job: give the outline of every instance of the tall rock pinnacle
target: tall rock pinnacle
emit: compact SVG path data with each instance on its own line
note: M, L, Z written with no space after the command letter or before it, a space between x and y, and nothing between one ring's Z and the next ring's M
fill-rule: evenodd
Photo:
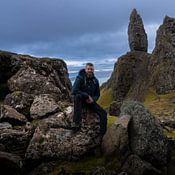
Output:
M137 13L136 9L133 9L133 10L130 16L130 20L128 28L128 36L129 44L131 51L142 51L147 52L148 45L147 34L146 34L142 20L142 19L138 13Z

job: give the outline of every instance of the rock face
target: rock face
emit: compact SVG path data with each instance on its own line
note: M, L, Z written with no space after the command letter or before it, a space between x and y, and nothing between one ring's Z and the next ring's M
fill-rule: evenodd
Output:
M155 170L156 168L160 169L166 166L168 162L169 151L168 148L168 143L163 133L163 129L158 119L155 118L141 103L134 101L127 101L122 104L121 111L118 121L111 126L103 138L102 149L106 155L116 155L124 164L123 170L130 172L130 168L133 170L132 168L137 165L144 172L148 170ZM128 163L133 162L132 167L127 167L132 163ZM132 153L135 157L129 157Z
M127 172L130 175L148 175L146 174L153 175L160 175L161 173L162 172L152 166L151 164L141 159L136 155L130 155L127 159L122 168L121 171Z
M33 95L48 94L53 94L57 100L66 100L71 101L70 91L71 87L71 83L69 79L66 65L64 61L60 59L38 58L33 57L26 55L18 55L13 53L5 52L0 51L0 64L2 68L0 71L0 74L3 75L3 83L2 81L0 87L2 90L7 89L1 96L1 98L5 98L6 95L10 92L14 92L18 91L28 94ZM11 97L12 102L15 97L14 102L16 98L13 94Z
M54 97L53 97L49 94L41 94L43 95L36 96L31 106L30 111L31 117L32 119L36 119L46 117L51 114L53 114L59 111L61 111L58 104L57 103L54 99Z
M26 117L18 112L13 108L11 106L5 105L1 105L0 108L0 122L8 122L13 125L24 125L27 121Z
M148 80L149 74L148 69L148 65L150 57L150 54L144 53L146 52L136 51L132 51L134 52L129 52L126 54L118 58L118 61L114 64L114 69L110 78L107 83L107 87L108 86L112 87L113 97L113 101L114 101L111 105L109 111L111 116L112 115L119 115L120 111L120 107L124 99L131 99L141 101L143 101L144 97L144 93L148 86ZM119 110L114 110L117 109Z
M69 106L65 110L64 112L57 113L50 117L42 120L37 127L33 136L27 149L26 156L27 159L38 160L49 158L54 158L67 160L80 158L83 155L92 149L100 144L99 129L100 129L99 124L99 120L98 115L91 112L83 112L83 120L84 126L77 132L71 130L71 123L72 119L73 107Z
M120 112L120 106L122 105L123 101L129 99L138 101L143 102L147 92L151 89L157 94L155 95L171 93L175 91L175 32L175 19L170 17L166 16L162 24L157 31L156 44L152 54L146 53L147 47L147 37L145 33L144 28L141 17L138 15L136 10L134 9L131 14L130 19L130 23L128 27L129 42L131 50L131 52L128 52L124 55L120 56L114 66L114 68L110 78L101 86L101 90L108 89L112 88L112 92L113 98L111 103L109 106L109 111L110 115L114 115L119 116ZM137 37L134 37L138 30L140 33L138 36L140 42L137 42ZM140 47L145 48L144 50ZM143 45L146 47L142 47Z
M4 92L0 94L1 98L0 121L0 150L6 155L11 155L12 159L16 155L27 164L26 167L30 164L31 168L30 171L36 166L33 160L42 164L44 160L56 160L65 159L63 160L77 159L86 154L92 151L99 145L101 140L100 133L99 116L89 109L83 110L82 117L84 126L78 131L74 131L71 127L71 123L73 119L73 109L72 98L70 94L71 88L71 83L68 74L66 65L64 61L59 59L36 58L26 55L22 55L6 52L0 52L0 65L2 69L0 71L0 76L3 75L3 81L0 82L0 90ZM6 160L8 164L9 168L13 169L18 168L15 172L22 168L20 167L11 160ZM7 158L2 157L0 152L0 161Z
M12 93L11 93L6 96L4 100L4 104L11 106L19 112L28 117L30 116L30 108L34 99L34 95L32 94L28 94L22 91L16 91Z
M115 154L116 155L121 159L125 159L130 153L129 147L128 128L129 123L131 119L131 116L127 115L123 115L122 118L118 118L120 119L116 122L108 129L106 134L104 135L102 145L102 149L105 154L111 156Z
M167 16L164 19L163 23L159 28L157 32L156 42L156 46L154 49L152 54L150 63L149 68L152 75L151 78L151 83L155 88L157 93L162 94L168 93L175 90L175 32L174 34L175 28L175 19Z
M34 130L34 128L33 127L29 128L27 128L27 126L17 128L13 127L13 128L9 126L6 123L6 128L5 126L0 128L0 143L2 144L2 148L1 146L0 151L4 151L10 153L18 155L24 158L24 155L25 153L30 140L32 137Z
M147 52L148 45L147 36L146 31L145 33L144 26L142 20L142 19L138 13L137 13L136 9L134 9L131 14L130 16L130 20L128 30L128 36L129 44L131 51L142 51Z

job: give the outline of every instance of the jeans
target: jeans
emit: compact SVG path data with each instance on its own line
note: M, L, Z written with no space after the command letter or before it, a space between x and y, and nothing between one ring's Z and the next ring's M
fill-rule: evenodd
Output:
M83 107L87 107L93 111L93 112L97 113L100 118L100 132L103 136L104 135L107 129L107 112L99 105L95 102L91 103L86 103L86 99L81 95L80 94L76 94L73 98L74 98L74 109L73 122L77 123L78 124L82 121L82 117L81 112Z

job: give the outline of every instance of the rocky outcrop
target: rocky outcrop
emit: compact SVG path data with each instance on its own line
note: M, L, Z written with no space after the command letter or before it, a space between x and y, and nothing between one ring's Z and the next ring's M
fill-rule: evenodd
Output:
M3 129L1 126L0 131L0 143L2 144L2 148L1 146L0 151L4 151L6 152L15 154L20 156L24 158L24 155L25 153L30 140L32 137L34 131L34 127L32 126L28 126L28 124L27 124L23 127L11 127L6 124L5 126L5 123Z
M130 99L139 101L143 102L145 93L149 86L149 83L150 73L148 69L149 62L151 54L147 53L148 44L147 37L142 20L140 16L137 12L134 8L130 16L130 21L128 27L128 37L130 49L131 51L123 55L118 58L116 63L115 63L113 71L110 78L106 82L102 84L101 89L107 89L112 88L112 94L113 98L111 103L109 106L108 111L109 109L109 114L112 115L119 116L122 103L125 99Z
M30 108L34 99L34 95L32 94L28 94L22 91L17 91L13 92L7 95L4 100L4 104L7 105L11 106L12 107L18 111L18 112L23 114L24 115L29 118L30 116Z
M48 118L42 120L37 127L33 136L27 149L26 155L25 155L27 159L37 160L48 159L62 159L66 160L77 159L86 153L100 144L99 129L100 129L99 124L99 120L98 115L93 113L89 111L83 111L83 126L80 131L76 132L71 129L71 124L73 111L73 107L69 106L63 112L57 113L53 115Z
M124 160L130 153L129 147L128 128L129 123L131 119L131 116L127 115L124 115L108 129L106 134L104 135L102 145L102 149L105 155L110 156L117 155L119 159L123 159Z
M139 172L135 174L143 174L146 172L151 172L153 171L159 173L161 172L155 169L164 170L161 168L166 167L169 160L169 151L168 142L166 138L163 133L163 129L161 125L159 120L152 115L141 103L134 101L127 101L122 104L120 116L117 122L112 125L107 131L107 132L103 138L102 147L103 152L107 155L110 156L114 155L118 157L123 164L122 170L126 170L129 174L133 169L133 172ZM134 169L135 166L139 169Z
M141 159L136 155L130 155L125 162L122 168L121 167L121 171L126 172L128 173L126 174L133 175L148 175L146 174L153 175L160 175L162 174L161 171L152 166L151 164Z
M146 52L136 51L132 51L134 52L129 52L126 54L118 58L118 61L114 64L114 69L110 78L108 81L106 86L108 86L112 87L113 97L113 102L110 107L109 110L110 115L116 115L118 116L120 112L120 107L124 99L130 99L134 100L143 101L144 97L144 93L148 87L148 80L149 74L148 69L148 65L150 57L150 54L144 53Z
M164 19L163 23L159 28L157 32L156 43L156 45L153 51L149 67L151 74L151 85L155 88L157 93L162 94L168 93L174 91L175 89L175 32L174 34L175 28L175 19L167 16Z
M23 115L18 112L13 108L11 106L5 105L1 105L0 108L0 122L7 122L13 125L22 125L26 124L27 120L27 118Z
M128 30L128 36L129 44L131 51L142 51L147 52L148 46L147 34L146 34L142 20L142 19L138 13L137 13L136 9L133 9L133 10L130 16L130 20Z
M66 64L63 60L59 59L39 58L32 57L28 55L20 55L12 53L0 51L0 64L2 68L0 71L0 74L3 75L3 82L1 82L0 86L3 90L6 89L1 96L1 99L5 97L8 93L12 92L12 93L21 91L24 93L32 95L49 94L53 94L57 100L66 100L70 101L71 99L70 93L71 87L71 83L69 79ZM12 95L11 100L12 102L12 98L16 99L16 96Z
M120 108L124 100L130 99L135 100L142 102L144 101L146 95L149 90L155 91L156 95L171 93L175 91L175 42L175 36L174 32L175 28L175 19L170 17L166 16L162 24L157 31L156 44L152 54L146 53L147 47L147 38L141 17L138 15L136 10L134 9L131 14L130 19L130 23L128 27L128 33L129 43L131 48L131 52L128 52L124 55L120 56L114 66L114 69L112 73L110 79L101 86L101 90L106 89L112 88L112 92L113 98L111 103L108 108L110 115L114 115L119 116L120 112ZM137 42L137 37L134 36L137 30L142 34L139 34L140 42L141 43ZM145 50L140 48L139 47L144 45L145 42ZM139 46L134 48L134 44L136 47L138 43Z
M32 119L36 119L46 117L49 115L53 114L59 111L61 111L61 110L58 104L54 99L54 97L49 94L41 94L43 95L36 96L31 106L30 111L30 115Z
M36 58L26 55L22 55L6 52L0 52L0 64L2 68L0 71L0 75L3 75L3 82L0 82L0 87L2 91L2 85L8 89L4 94L1 94L1 101L4 100L3 104L1 104L0 115L0 151L6 152L8 154L16 155L21 157L25 164L24 170L30 165L29 171L32 173L35 166L42 167L44 160L58 160L62 159L67 160L78 159L91 151L101 144L99 119L98 115L89 109L84 109L82 114L83 120L83 125L79 131L74 131L71 126L73 115L73 109L72 98L70 94L71 88L71 83L69 79L66 65L64 61L59 59Z

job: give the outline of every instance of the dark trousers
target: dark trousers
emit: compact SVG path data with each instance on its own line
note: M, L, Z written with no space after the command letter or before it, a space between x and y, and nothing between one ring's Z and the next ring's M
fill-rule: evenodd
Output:
M100 118L100 132L103 136L104 135L107 129L107 112L99 105L95 102L91 103L86 103L86 99L85 98L84 99L82 95L78 94L74 96L74 109L73 122L78 123L80 123L82 120L82 114L81 116L82 108L85 107L90 108L93 112L97 113Z

